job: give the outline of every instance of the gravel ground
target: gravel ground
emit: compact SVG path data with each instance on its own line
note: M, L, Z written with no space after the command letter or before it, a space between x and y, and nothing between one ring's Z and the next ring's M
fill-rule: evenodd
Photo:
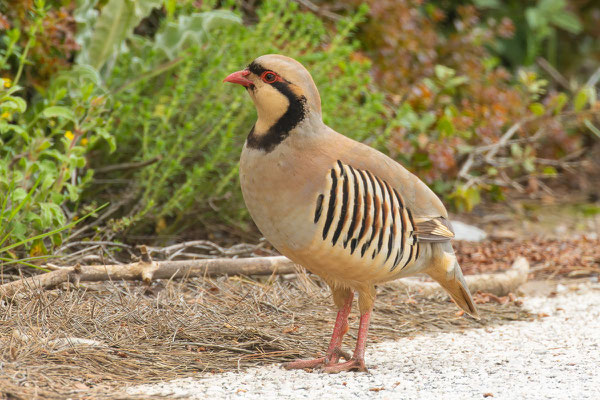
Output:
M273 398L292 399L339 399L354 398L385 399L473 399L482 398L509 399L597 399L600 391L600 286L597 282L557 287L558 296L552 297L530 297L524 299L525 306L538 315L537 320L516 322L493 328L470 330L464 332L426 335L368 346L366 359L370 374L342 373L337 375L300 371L286 371L277 365L250 369L240 373L229 373L194 379L190 378L152 385L143 385L127 389L129 394L160 395L172 398L214 399L229 398L258 399Z

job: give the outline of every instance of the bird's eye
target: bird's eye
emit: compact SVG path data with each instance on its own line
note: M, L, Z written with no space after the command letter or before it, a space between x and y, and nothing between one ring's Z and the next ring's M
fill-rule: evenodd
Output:
M277 75L274 73L270 71L267 71L262 74L261 79L266 83L270 83L268 84L275 82L277 79Z

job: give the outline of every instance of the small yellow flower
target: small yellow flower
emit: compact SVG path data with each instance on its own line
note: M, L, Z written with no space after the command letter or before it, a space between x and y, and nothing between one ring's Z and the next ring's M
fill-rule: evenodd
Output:
M74 134L69 130L65 132L64 136L70 141L72 141L74 138Z
M0 115L1 120L2 119L6 119L7 120L11 118L11 113L7 112L5 112Z
M88 143L88 139L86 138L82 138L80 143L81 143L82 146L86 146Z
M4 88L10 88L12 84L12 82L10 78L1 78L0 80Z

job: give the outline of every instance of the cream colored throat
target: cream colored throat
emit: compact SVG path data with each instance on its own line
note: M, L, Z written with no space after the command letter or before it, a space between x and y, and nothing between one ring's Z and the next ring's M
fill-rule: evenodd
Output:
M258 94L253 98L256 107L258 118L255 127L255 134L260 135L266 134L286 112L290 104L288 98L274 88L269 88L268 93L262 94Z

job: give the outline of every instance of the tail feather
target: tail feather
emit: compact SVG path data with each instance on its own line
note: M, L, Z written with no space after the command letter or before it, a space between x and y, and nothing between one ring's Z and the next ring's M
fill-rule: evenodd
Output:
M454 255L445 252L441 263L436 263L425 272L446 290L455 303L463 310L476 319L480 318L476 307L464 278L460 267Z

